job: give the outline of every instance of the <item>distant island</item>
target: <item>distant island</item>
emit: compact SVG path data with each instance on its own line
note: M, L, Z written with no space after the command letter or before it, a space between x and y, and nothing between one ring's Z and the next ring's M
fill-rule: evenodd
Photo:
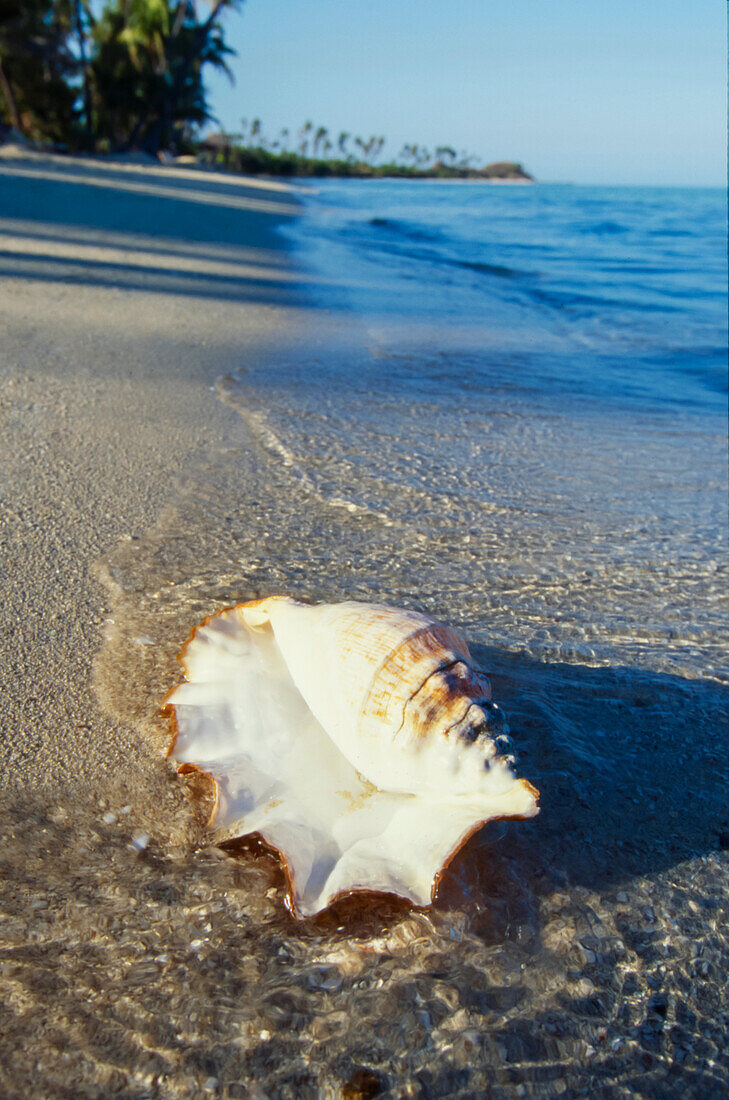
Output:
M260 122L257 118L249 125L243 120L243 133L232 134L222 131L210 134L190 147L186 159L193 159L237 173L252 175L311 177L399 178L534 182L534 178L517 162L503 160L478 166L476 157L464 152L459 154L449 145L438 146L432 151L416 144L404 145L396 158L377 163L386 141L383 137L372 136L366 140L343 131L333 143L326 127L315 127L309 122L299 129L292 141L289 130L282 130L278 138L271 141L262 134Z

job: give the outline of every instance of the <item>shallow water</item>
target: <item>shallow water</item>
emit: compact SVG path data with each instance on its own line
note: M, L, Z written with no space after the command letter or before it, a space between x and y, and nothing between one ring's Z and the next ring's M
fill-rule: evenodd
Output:
M115 603L97 675L106 705L163 750L170 735L156 708L180 676L174 658L193 625L212 609L281 591L316 600L359 598L424 609L464 630L509 717L522 772L542 790L542 812L534 822L490 825L453 862L432 911L417 914L398 904L343 905L316 921L295 924L283 907L281 877L269 856L240 853L231 861L158 841L141 863L121 850L114 927L138 929L141 970L130 983L131 1004L146 1007L145 1043L158 1053L191 1011L190 1038L175 1047L176 1071L205 1084L192 1052L206 1046L209 1088L234 1097L254 1079L261 1095L565 1096L721 1096L729 1083L727 1000L729 885L727 781L726 427L717 361L724 323L717 309L723 271L715 240L721 204L713 194L552 188L431 188L416 185L338 184L322 188L298 237L301 259L320 275L309 333L276 364L240 361L217 384L218 395L241 413L239 430L184 476L176 503L151 533L123 544L100 567ZM142 916L123 899L152 889ZM147 934L167 959L147 961ZM176 1075L157 1094L184 1095ZM203 847L202 808L192 836Z

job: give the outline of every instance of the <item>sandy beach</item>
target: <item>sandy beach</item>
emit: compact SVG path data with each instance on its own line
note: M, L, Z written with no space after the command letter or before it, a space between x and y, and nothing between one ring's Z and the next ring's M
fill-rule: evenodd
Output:
M726 974L729 963L722 561L712 559L724 518L717 504L724 442L710 418L678 430L680 415L570 400L580 372L564 353L562 320L551 334L539 304L532 346L555 361L567 379L556 398L520 345L522 314L508 322L514 273L465 256L461 291L446 237L422 236L415 192L404 216L383 220L354 188L302 219L302 205L291 187L188 168L44 156L6 147L0 160L0 1096L101 1100L512 1097L725 1097L728 1080ZM167 758L170 724L158 711L181 674L175 657L191 630L208 613L239 600L285 591L312 600L381 600L426 609L464 631L506 712L526 776L542 790L544 810L531 822L497 823L475 838L450 866L433 907L422 912L393 900L343 901L315 920L296 922L286 909L283 874L270 854L242 841L232 856L210 845L204 786L177 776ZM300 224L323 265L302 257L278 230ZM508 209L508 235L545 222ZM503 189L537 203L538 189ZM455 285L453 315L437 315ZM434 241L446 241L440 277ZM386 284L387 256L399 280Z
M139 856L130 842L135 834L184 832L191 815L158 745L153 747L101 709L93 690L93 667L109 608L108 594L94 573L98 559L120 541L132 539L161 517L189 463L235 430L239 418L210 392L214 379L234 361L270 353L295 338L295 273L274 229L299 213L299 204L287 186L187 170L45 156L6 148L0 162L2 347L0 353L0 541L3 618L0 640L1 801L2 832L3 1054L0 1089L4 1096L147 1095L148 1072L135 1057L95 1059L80 1036L79 1002L91 995L65 986L51 994L44 983L63 957L69 974L78 974L79 941L93 942L111 914L95 891L112 885L102 867L115 858L108 842L135 876ZM105 849L101 862L83 869L84 836L89 858ZM122 830L104 823L104 812L117 813ZM190 1080L178 1093L189 1095Z
M158 517L187 461L223 434L233 417L209 391L218 372L237 354L251 355L287 336L295 275L273 232L276 224L299 213L296 201L286 187L220 178L207 173L27 156L0 160L2 199L2 542L4 627L2 637L3 786L24 792L88 790L89 784L108 784L123 765L159 773L125 730L110 727L93 700L90 671L105 611L102 589L91 577L94 562L117 541L138 534Z

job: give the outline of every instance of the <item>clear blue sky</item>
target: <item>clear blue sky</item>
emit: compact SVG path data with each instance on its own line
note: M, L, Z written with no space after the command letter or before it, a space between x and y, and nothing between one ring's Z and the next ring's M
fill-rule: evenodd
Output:
M540 179L576 182L723 185L726 160L726 18L723 0L246 0L239 13L225 15L227 38L239 55L230 61L237 82L233 88L222 75L207 73L211 106L227 130L239 131L241 117L261 117L265 134L274 138L283 126L295 131L308 119L336 134L345 129L363 137L380 133L389 139L384 153L396 154L403 143L450 144L486 160L518 159Z

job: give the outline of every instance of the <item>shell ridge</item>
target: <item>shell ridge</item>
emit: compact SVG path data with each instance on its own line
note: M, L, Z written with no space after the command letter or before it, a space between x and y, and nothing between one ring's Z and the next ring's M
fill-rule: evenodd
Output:
M476 701L467 696L463 695L463 700L465 707L462 713L442 731L444 737L448 737L451 731L465 720L472 706L479 704Z
M428 682L433 676L448 670L460 663L462 659L457 657L453 660L440 665L427 675L404 703L402 720L394 735L396 737L401 733L405 724L406 714L408 706L424 688ZM452 725L458 724L455 721ZM453 728L450 725L448 729Z
M363 701L360 728L367 719L387 719L389 706L393 697L389 684L402 682L404 671L437 652L443 655L435 664L426 665L427 671L419 687L443 667L471 657L467 645L453 630L436 622L431 622L418 628L403 638L398 646L385 657L374 673ZM401 730L407 704L414 696L415 692L403 700L403 715L394 732Z

